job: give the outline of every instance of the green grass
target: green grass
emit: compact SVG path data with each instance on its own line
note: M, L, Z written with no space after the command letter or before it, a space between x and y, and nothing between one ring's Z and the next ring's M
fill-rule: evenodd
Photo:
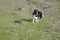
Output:
M58 2L60 2L60 0L55 0Z
M3 3L2 0L0 2L1 2L1 5L0 6L1 9L0 9L0 40L60 40L60 31L59 31L60 29L59 29L60 27L58 28L58 26L59 24L56 24L57 25L56 28L54 26L51 26L53 23L55 26L54 21L52 21L53 20L52 17L48 15L46 15L46 12L45 12L45 17L41 19L39 23L34 23L34 24L32 23L32 15L31 15L32 13L29 12L29 10L27 10L28 8L27 5L22 6L22 8L25 8L26 9L24 13L15 13L15 12L19 12L17 10L21 5L18 6L18 5L16 6L16 4L20 4L18 3L20 1L24 3L24 1L21 0L17 0L17 1L16 0L11 0L12 1L12 3L11 2L10 3L7 0L3 0ZM22 22L21 23L15 22L15 20L20 20L20 19L23 19L23 20L21 20ZM39 4L38 2L36 5ZM22 15L24 15L23 17ZM3 8L3 9L2 8ZM45 11L45 10L44 10ZM13 13L14 13L14 14ZM52 28L53 27L53 28ZM55 28L55 29L54 28Z

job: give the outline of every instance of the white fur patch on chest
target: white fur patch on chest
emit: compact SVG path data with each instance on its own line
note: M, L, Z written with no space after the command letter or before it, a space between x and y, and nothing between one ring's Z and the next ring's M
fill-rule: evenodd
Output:
M34 14L33 18L35 19L39 18L38 17L37 18Z
M33 19L33 24L35 22L39 22L38 16L37 18L34 14Z

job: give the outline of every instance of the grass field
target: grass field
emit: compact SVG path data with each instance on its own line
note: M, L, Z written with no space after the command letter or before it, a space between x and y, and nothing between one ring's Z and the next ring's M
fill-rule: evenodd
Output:
M59 0L57 0L55 1L56 0L52 1L46 0L44 4L43 2L44 0L42 2L38 2L29 0L28 1L24 0L0 0L0 40L60 40L60 10L59 12L60 8L60 5ZM44 18L41 19L39 23L34 23L33 25L32 20L32 13L30 9L31 9L34 7L30 8L28 4L29 3L31 3L31 5L35 5L36 7L41 8L42 12L43 12ZM45 5L45 3L50 5L51 6L47 8L43 8ZM22 9L19 9L20 8ZM17 21L19 22L16 22Z

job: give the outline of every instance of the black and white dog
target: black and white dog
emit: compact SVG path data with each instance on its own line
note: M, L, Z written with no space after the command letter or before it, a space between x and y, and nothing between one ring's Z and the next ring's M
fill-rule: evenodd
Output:
M40 21L38 20L42 18L42 12L37 10L34 10L33 15L32 13L33 17L33 24L34 22L38 22Z

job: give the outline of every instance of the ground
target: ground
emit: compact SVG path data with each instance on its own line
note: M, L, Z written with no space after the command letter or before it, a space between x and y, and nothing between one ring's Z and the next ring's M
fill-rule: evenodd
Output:
M60 8L60 1L58 0L52 0L54 1L50 0L37 0L39 1L33 0L0 0L0 40L60 40L60 10L59 12ZM35 8L36 8L40 9L43 13L44 17L41 19L39 23L34 23L33 25L32 20L32 13Z

